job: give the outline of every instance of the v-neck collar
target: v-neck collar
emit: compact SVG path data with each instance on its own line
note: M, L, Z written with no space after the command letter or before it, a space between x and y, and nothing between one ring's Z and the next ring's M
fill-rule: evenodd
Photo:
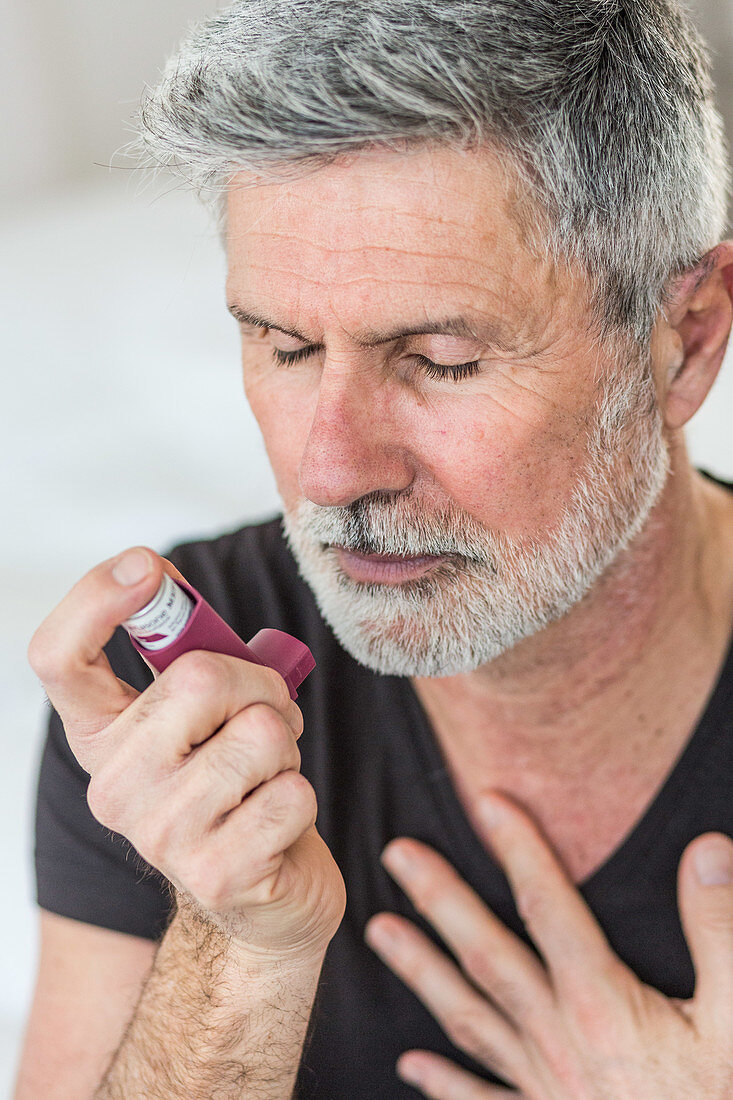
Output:
M619 881L626 882L633 871L648 874L654 859L655 842L664 836L665 824L670 816L680 809L683 800L694 796L696 784L691 781L710 741L720 732L721 716L730 711L733 698L733 639L732 635L716 681L708 696L698 723L640 816L604 862L576 887L587 898L604 896L609 889L617 889ZM416 749L422 757L423 777L435 796L436 810L446 831L450 846L457 845L476 882L482 882L495 864L476 833L459 798L430 721L409 679L398 680L417 735ZM730 489L730 485L701 470L704 475Z
M648 869L648 861L653 858L654 843L663 835L666 819L679 808L683 800L694 795L695 785L691 780L709 743L720 731L720 717L733 700L733 640L732 636L718 679L710 694L699 722L644 811L606 860L577 886L582 893L604 893L607 887L622 874L625 881L630 869L643 864ZM485 877L490 856L474 830L459 798L430 722L410 681L406 678L402 683L417 734L424 767L423 778L434 792L437 810L453 843L457 845L472 866L478 882Z

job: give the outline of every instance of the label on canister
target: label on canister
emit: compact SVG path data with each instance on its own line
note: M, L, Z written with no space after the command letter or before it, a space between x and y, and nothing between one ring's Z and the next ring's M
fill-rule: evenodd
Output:
M121 624L142 647L151 650L161 650L174 643L182 632L195 606L194 600L165 572L163 580L154 598L145 607Z

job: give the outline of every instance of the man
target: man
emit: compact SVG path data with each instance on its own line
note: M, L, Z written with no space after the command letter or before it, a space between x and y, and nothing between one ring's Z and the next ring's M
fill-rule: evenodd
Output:
M141 114L148 149L214 195L228 252L227 304L241 326L243 377L282 495L286 544L277 521L174 548L165 560L141 547L92 569L38 628L28 653L54 707L40 781L37 859L44 946L17 1097L395 1097L662 1100L733 1095L732 755L733 503L730 487L690 467L683 429L710 392L725 351L732 318L733 244L721 244L726 174L702 47L674 2L354 2L238 3L191 35ZM277 674L219 655L186 653L154 680L118 625L152 598L164 570L193 582L245 639L265 624L304 638L318 661L295 707Z

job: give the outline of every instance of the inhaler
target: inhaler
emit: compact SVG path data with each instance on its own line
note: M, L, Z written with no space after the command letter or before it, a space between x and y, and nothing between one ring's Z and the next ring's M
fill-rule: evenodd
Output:
M178 655L191 650L206 650L236 657L275 669L285 680L292 699L296 700L298 687L315 666L315 661L308 647L293 636L275 629L262 629L246 645L191 584L173 578L165 572L159 590L150 602L121 624L127 631L135 648L158 672L162 672Z

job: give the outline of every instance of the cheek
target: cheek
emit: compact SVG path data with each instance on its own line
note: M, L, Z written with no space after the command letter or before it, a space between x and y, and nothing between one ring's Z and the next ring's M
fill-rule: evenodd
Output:
M510 410L489 399L478 399L436 422L423 422L416 438L420 438L419 463L428 476L453 503L483 524L516 538L539 532L557 524L587 457L587 419L556 408Z
M587 457L588 409L573 409L571 400L550 400L516 385L490 395L478 393L458 398L449 394L422 404L401 395L392 403L393 417L390 432L413 457L420 487L428 496L446 499L484 525L514 538L527 537L557 525ZM300 498L299 471L317 401L317 390L290 377L288 385L268 371L245 373L245 392L260 427L279 490L287 507Z

